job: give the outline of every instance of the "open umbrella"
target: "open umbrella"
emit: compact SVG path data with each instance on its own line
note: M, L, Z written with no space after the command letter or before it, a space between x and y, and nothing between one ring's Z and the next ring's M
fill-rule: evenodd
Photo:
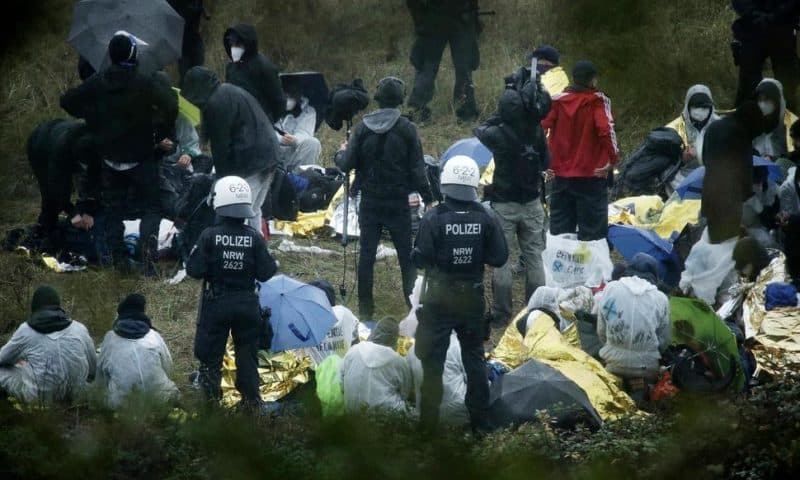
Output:
M98 71L108 64L107 49L110 40L117 31L127 31L139 39L139 61L141 70L154 71L178 60L181 56L184 21L182 17L175 12L165 0L81 0L75 5L72 23L68 39L69 44Z
M537 410L545 410L556 419L561 426L572 426L582 421L588 421L591 426L599 426L602 421L584 391L555 368L535 360L529 360L521 366L502 376L492 384L490 394L490 414L495 427L505 427L538 420L536 414Z
M271 350L275 352L300 348L312 347L320 344L333 326L337 321L326 295L321 289L300 282L283 275L279 275L260 285L259 301L262 308L270 308L272 313L270 321L273 331Z
M323 74L316 72L297 72L293 73L286 73L280 74L281 83L284 90L294 86L300 91L301 95L309 98L309 105L315 109L316 113L316 119L315 130L318 129L325 117L329 93L328 87Z
M459 140L449 147L444 153L441 158L440 165L442 166L451 158L458 155L465 155L475 160L482 172L488 165L493 158L492 152L475 137L471 137Z
M670 314L672 326L671 340L673 345L687 345L699 354L704 356L715 375L719 378L724 378L730 376L732 365L737 369L730 387L740 392L744 387L745 377L741 365L737 342L734 334L708 305L701 300L689 298L670 297Z
M702 195L703 181L705 173L705 167L699 167L690 173L677 188L676 191L682 199L701 199ZM753 156L753 167L767 167L768 171L768 179L773 182L779 182L782 176L782 173L779 166L771 161L759 156Z

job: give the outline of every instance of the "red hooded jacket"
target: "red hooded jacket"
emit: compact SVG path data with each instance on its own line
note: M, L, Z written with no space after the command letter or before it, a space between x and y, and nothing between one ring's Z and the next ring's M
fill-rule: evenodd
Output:
M594 177L594 170L617 162L619 153L609 97L596 89L576 90L570 87L563 92L553 97L552 109L542 123L542 127L549 132L548 144L552 159L550 167L558 177Z

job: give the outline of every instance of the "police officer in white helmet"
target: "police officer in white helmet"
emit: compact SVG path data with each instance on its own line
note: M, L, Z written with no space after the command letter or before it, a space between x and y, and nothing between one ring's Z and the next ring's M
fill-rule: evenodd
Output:
M483 281L485 265L496 267L504 265L508 257L508 247L499 220L493 212L478 202L477 190L480 174L476 161L466 156L454 156L444 165L441 176L441 191L446 201L428 212L421 222L412 257L416 267L425 270L425 285L421 301L423 308L416 314L420 320L416 333L415 350L423 365L423 376L420 418L424 429L434 429L438 423L439 409L443 392L442 373L452 331L456 332L461 346L462 358L467 377L467 391L465 400L474 432L484 432L490 429L488 416L489 400L489 387L485 367L483 343L487 335Z
M256 292L256 281L265 282L275 274L277 267L260 233L244 222L253 216L251 191L248 183L240 177L228 176L218 180L214 187L211 200L217 216L217 223L203 231L189 257L186 267L188 276L204 280L201 307L198 316L195 344L195 356L200 362L200 383L207 399L217 401L221 400L221 368L229 332L233 339L236 357L236 388L241 393L243 407L254 408L260 406L257 354L260 339L263 340L266 328Z

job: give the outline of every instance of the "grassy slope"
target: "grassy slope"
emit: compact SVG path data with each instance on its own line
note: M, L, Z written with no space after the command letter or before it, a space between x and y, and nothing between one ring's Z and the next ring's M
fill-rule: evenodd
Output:
M499 11L497 17L488 17L481 47L482 67L475 75L478 99L486 116L492 111L504 75L515 69L528 49L542 41L558 46L567 70L578 58L592 58L602 71L601 86L612 99L623 151L634 149L646 131L671 119L681 107L685 89L696 81L710 84L721 107L730 105L735 89L735 77L727 46L731 13L723 0L654 2L643 0L493 0L483 0L482 7ZM220 40L227 25L241 21L257 24L262 49L276 60L284 71L317 70L324 72L331 86L361 76L370 87L386 74L398 75L411 84L413 72L406 59L412 40L410 22L402 0L298 0L290 2L243 0L209 2L213 20L205 24L208 64L222 73L225 59ZM24 143L28 133L42 120L64 115L58 108L58 94L77 82L74 53L65 42L72 2L65 0L48 0L48 13L28 28L37 33L10 55L0 58L0 124L0 199L0 229L32 222L38 206L36 188L24 158ZM146 293L155 325L163 332L176 361L175 379L183 388L194 363L191 351L198 285L190 280L174 287L155 281L121 279L109 272L94 272L78 275L53 275L21 258L4 253L0 258L0 338L5 338L26 315L30 293L41 282L53 283L61 290L68 310L87 325L97 341L110 326L118 300L131 290ZM470 134L472 126L456 124L449 101L454 71L446 57L438 79L433 121L420 129L426 151L438 155L453 141ZM342 266L339 259L281 256L282 271L306 279L326 277L338 283ZM376 290L380 313L402 314L397 264L391 261L376 266ZM326 159L335 151L344 134L323 128L320 133ZM486 458L494 462L515 450L502 441ZM352 454L342 451L327 457L328 461L353 461ZM114 438L114 430L98 421L106 430L96 432L99 438ZM334 242L324 241L323 246L336 249ZM638 442L638 447L644 451L652 446ZM514 476L515 469L510 468L505 476ZM352 291L352 265L348 284ZM295 427L283 425L291 433Z

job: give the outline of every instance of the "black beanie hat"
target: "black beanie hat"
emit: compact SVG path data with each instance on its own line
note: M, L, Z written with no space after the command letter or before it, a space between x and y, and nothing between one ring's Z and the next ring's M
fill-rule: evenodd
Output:
M572 73L572 80L574 84L587 87L591 85L591 81L598 73L598 72L595 66L591 61L585 60L579 60L574 66Z
M31 303L31 312L34 313L44 308L51 307L60 307L61 301L59 294L52 286L46 285L41 285L36 290L33 295Z
M114 35L109 43L108 50L109 56L113 64L117 64L117 65L125 63L132 64L136 62L137 54L137 47L136 42L132 36L123 33L119 33Z
M381 108L394 108L402 105L405 97L405 83L397 77L390 76L382 79L378 84L374 98L378 103Z
M548 45L539 45L532 53L529 58L535 57L539 59L546 60L550 62L555 65L559 65L560 58L560 54L558 50L552 46Z
M145 313L146 299L142 294L134 293L125 297L120 303L117 310L118 315L122 315L126 313Z

